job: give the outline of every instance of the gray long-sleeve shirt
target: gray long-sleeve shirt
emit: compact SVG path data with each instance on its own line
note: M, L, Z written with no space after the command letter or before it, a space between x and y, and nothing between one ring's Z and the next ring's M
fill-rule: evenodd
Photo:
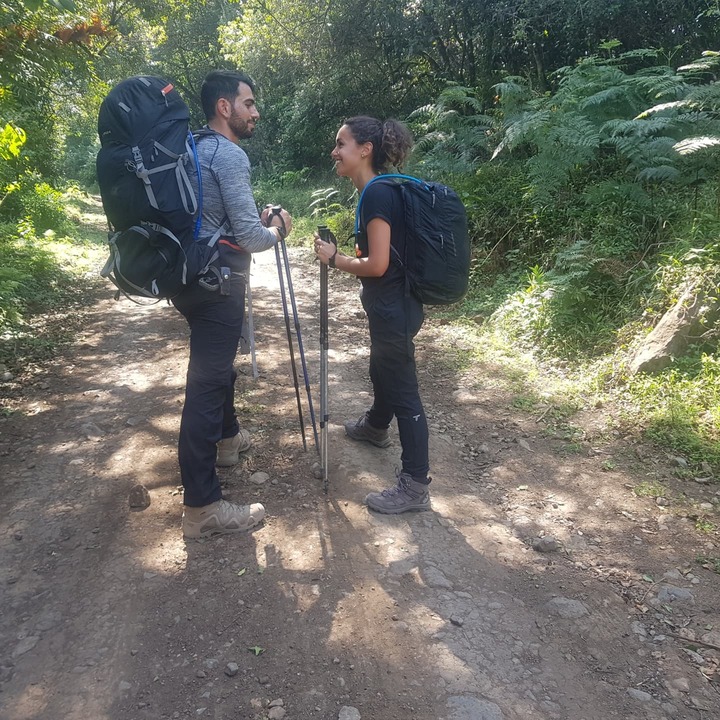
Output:
M227 231L222 233L222 238L229 238L247 253L264 251L274 246L277 241L276 234L261 224L250 183L250 164L246 153L237 145L222 135L205 128L200 138L195 141L202 175L202 220L199 239L208 241L224 223ZM199 199L199 193L197 175L192 162L192 170L189 174L190 183Z

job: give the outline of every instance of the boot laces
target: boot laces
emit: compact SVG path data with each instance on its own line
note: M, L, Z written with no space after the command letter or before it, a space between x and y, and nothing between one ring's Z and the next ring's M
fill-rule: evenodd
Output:
M391 488L384 489L381 494L386 497L394 497L404 492L409 495L410 494L408 486L408 476L404 473L400 472L396 470L396 474L397 484Z

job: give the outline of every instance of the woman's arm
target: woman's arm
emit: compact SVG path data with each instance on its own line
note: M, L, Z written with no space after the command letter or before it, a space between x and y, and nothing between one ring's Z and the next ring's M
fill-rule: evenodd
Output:
M336 251L336 246L332 243L325 243L316 236L315 241L315 250L318 257L323 263L328 264L334 255L335 268L360 277L381 277L389 268L390 258L391 227L388 222L380 218L375 218L367 225L368 241L368 257L358 258L353 258Z

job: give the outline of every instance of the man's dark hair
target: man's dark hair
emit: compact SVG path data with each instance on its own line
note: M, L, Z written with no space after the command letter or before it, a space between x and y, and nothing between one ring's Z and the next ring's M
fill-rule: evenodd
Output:
M237 96L239 82L248 85L253 93L255 92L255 84L249 76L242 72L234 71L216 70L209 73L204 80L201 89L201 102L204 113L208 121L212 120L216 113L216 102L223 97L232 103Z

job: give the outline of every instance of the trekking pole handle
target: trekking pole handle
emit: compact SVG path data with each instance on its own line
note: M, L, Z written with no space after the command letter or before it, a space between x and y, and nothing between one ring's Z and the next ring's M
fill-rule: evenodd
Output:
M317 229L321 240L325 242L331 242L337 246L337 239L327 226L323 225L319 225Z
M279 205L266 205L265 207L270 210L267 220L267 227L276 227L280 234L282 241L287 237L287 230L285 222L282 216L282 207ZM270 223L273 217L278 217L280 221L280 225L273 226Z
M328 262L329 266L335 268L335 261L337 254L337 240L334 234L330 230L327 226L323 225L319 225L317 229L319 237L324 242L329 243L333 243L335 246L335 252Z

